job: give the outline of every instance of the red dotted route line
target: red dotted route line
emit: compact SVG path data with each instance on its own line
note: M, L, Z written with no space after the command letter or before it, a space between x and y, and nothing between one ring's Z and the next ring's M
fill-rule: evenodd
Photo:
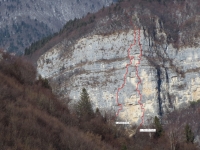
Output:
M141 94L139 89L138 88L139 84L141 84L141 79L139 75L138 74L138 67L140 63L142 56L142 46L140 42L140 29L139 29L138 44L139 42L140 51L140 55L138 57L138 61L135 66L136 71L136 75L139 80L137 83L136 89L140 97L140 100L139 98L138 102L140 105L142 113L141 119L142 121L140 124L141 127L144 122L144 111L145 111L142 101L141 103L142 99L142 94Z
M119 102L118 98L120 97L118 96L121 89L123 89L125 85L128 72L128 67L131 65L134 58L135 57L130 55L130 51L132 48L136 43L136 30L134 30L134 40L133 42L128 49L128 57L130 61L129 62L126 66L126 71L124 75L124 81L122 85L117 89L116 98L117 104L119 107L117 111L116 116L118 116L120 112L123 108L122 109L122 104L120 103ZM138 67L140 63L142 56L142 46L140 42L140 30L139 28L138 42L140 49L140 55L138 57L138 61L135 65L136 73L136 75L139 80L137 83L136 90L140 97L140 100L139 98L138 102L140 105L142 112L142 117L141 115L142 122L140 124L141 127L144 122L144 112L145 110L141 101L142 100L142 96L139 89L138 88L139 84L141 84L141 79L138 74ZM131 22L131 23L133 27L132 20Z

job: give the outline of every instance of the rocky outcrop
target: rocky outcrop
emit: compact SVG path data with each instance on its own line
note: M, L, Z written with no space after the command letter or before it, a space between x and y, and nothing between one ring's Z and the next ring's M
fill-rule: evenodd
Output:
M78 100L82 88L85 87L90 95L94 108L97 107L102 110L111 110L115 112L118 110L116 99L116 95L117 89L122 85L124 75L126 71L125 67L129 60L127 56L127 51L129 47L133 42L134 38L134 33L133 29L128 31L122 31L105 36L101 35L95 35L87 36L78 40L70 47L66 48L68 42L66 39L62 42L53 47L47 52L41 56L37 62L37 67L38 73L42 75L42 77L48 78L53 86L55 92L63 96L68 96L72 99L72 103ZM142 81L138 88L141 91L142 97L141 101L145 109L144 116L145 124L148 124L148 119L155 116L162 115L167 112L188 105L190 101L195 101L200 99L200 47L194 47L190 48L186 47L178 50L169 45L164 41L162 45L156 46L151 38L144 36L144 30L140 30L140 42L142 46L143 55L140 63L138 67L138 73ZM123 105L123 110L118 114L122 119L133 123L139 124L141 121L141 108L138 102L139 96L136 87L138 80L134 65L138 62L139 50L138 38L136 38L137 41L130 51L130 55L134 57L133 64L129 67L127 77L126 84L124 88L119 91L119 102ZM139 36L139 30L135 31Z

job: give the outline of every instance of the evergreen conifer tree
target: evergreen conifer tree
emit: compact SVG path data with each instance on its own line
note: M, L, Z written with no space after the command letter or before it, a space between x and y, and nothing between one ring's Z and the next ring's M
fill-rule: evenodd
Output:
M94 112L93 111L92 106L89 95L86 90L87 89L83 88L80 96L80 99L76 105L76 111L79 117L83 117L90 118L94 116Z
M194 139L194 135L192 131L192 130L188 124L185 126L185 130L186 142L190 143L189 142L193 143Z
M163 129L159 119L157 116L155 116L154 121L155 126L156 130L155 137L158 138L162 135Z

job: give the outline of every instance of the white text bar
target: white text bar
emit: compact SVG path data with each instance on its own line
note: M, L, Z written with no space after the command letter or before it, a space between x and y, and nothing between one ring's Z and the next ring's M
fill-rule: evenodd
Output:
M131 124L128 122L116 122L116 124Z
M156 132L156 129L140 129L140 132Z

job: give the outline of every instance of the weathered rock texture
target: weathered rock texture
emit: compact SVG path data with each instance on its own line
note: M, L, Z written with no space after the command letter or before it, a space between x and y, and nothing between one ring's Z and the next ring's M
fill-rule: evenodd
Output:
M47 52L41 56L37 63L38 72L44 77L49 79L54 88L53 90L61 95L68 96L74 101L79 100L79 96L82 88L85 87L90 95L94 108L109 109L117 111L118 107L116 101L116 96L117 88L122 85L124 76L126 70L125 67L129 60L127 56L127 51L129 47L133 42L134 36L134 30L129 30L127 31L122 31L105 36L101 35L95 35L87 36L76 41L70 48L66 49L69 43L66 39L52 48ZM144 116L146 125L148 123L147 119L158 115L162 115L171 110L185 106L191 101L195 101L200 99L200 74L199 70L200 64L200 47L184 48L178 50L165 43L157 47L152 40L148 36L144 36L144 30L140 30L141 37L140 41L142 45L143 54L141 62L138 68L138 72L142 82L139 86L139 88L142 94L142 100L145 110ZM123 109L119 115L123 120L138 124L141 122L141 109L138 103L139 97L136 91L136 85L138 81L134 65L138 60L139 51L138 38L137 39L137 43L132 48L130 54L135 57L132 65L130 66L125 87L119 92L119 102L123 104ZM164 33L161 33L156 36L165 35ZM139 34L138 29L135 33Z

